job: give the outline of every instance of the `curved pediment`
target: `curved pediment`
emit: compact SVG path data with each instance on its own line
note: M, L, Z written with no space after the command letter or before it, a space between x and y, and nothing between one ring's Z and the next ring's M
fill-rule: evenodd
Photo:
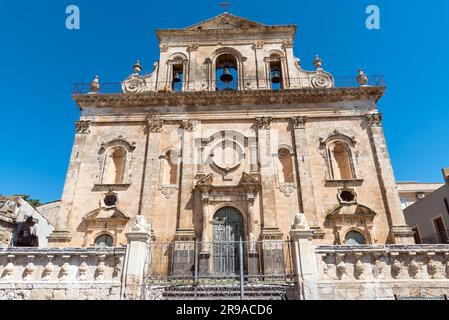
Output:
M107 220L124 220L128 221L130 218L125 214L123 212L116 208L99 208L88 213L84 218L85 221Z
M330 218L338 216L360 216L373 217L377 214L373 210L366 206L358 204L341 204L331 209L327 215L327 218Z
M192 26L186 28L185 30L213 30L236 29L247 29L254 28L265 27L266 25L227 13L224 13L212 18L198 23Z

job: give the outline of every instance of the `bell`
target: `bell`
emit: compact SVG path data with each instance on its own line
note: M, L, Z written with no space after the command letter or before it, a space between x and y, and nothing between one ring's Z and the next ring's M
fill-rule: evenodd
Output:
M272 83L277 84L281 82L281 74L279 70L273 70L271 73L271 79Z
M222 76L220 78L221 81L227 83L231 82L232 80L233 82L233 77L229 69L229 68L225 67Z
M173 83L178 83L182 82L181 76L180 72L177 72L177 70L174 74L173 79Z

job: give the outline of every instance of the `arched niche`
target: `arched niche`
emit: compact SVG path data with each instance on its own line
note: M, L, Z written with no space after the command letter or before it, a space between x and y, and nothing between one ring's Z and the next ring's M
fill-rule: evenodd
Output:
M134 144L132 145L120 137L117 139L107 143L103 143L99 151L98 159L100 164L99 185L120 185L129 184L129 179L133 157L133 153L135 149Z
M331 181L342 181L355 180L357 179L353 154L356 143L355 139L342 134L336 131L325 140L321 138L320 142L320 147L324 152L324 156L327 168L327 179Z

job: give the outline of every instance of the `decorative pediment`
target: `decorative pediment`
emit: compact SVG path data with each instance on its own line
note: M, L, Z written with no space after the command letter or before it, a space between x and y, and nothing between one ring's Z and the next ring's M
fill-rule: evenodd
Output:
M376 214L373 210L366 206L358 204L341 204L330 210L328 214L327 213L327 218L332 218L345 216L348 217L348 216L368 218L373 218Z
M260 187L260 183L259 180L252 176L244 172L240 181L239 184L242 187L246 190L250 191L251 192L255 192Z
M212 187L213 179L213 174L209 174L197 182L197 186L201 191L206 192Z
M247 29L254 28L265 27L266 25L233 15L228 13L224 13L217 16L213 18L200 22L192 26L186 28L186 30L212 30L235 29Z
M84 217L84 221L88 222L109 221L122 221L127 223L130 218L125 214L123 212L116 208L100 208L95 210L94 210L89 213Z

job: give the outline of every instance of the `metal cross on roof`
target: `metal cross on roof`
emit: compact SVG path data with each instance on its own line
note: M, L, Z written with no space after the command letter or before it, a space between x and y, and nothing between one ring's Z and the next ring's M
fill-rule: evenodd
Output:
M219 4L219 6L223 8L224 8L224 10L226 13L231 6L230 2L226 0Z

